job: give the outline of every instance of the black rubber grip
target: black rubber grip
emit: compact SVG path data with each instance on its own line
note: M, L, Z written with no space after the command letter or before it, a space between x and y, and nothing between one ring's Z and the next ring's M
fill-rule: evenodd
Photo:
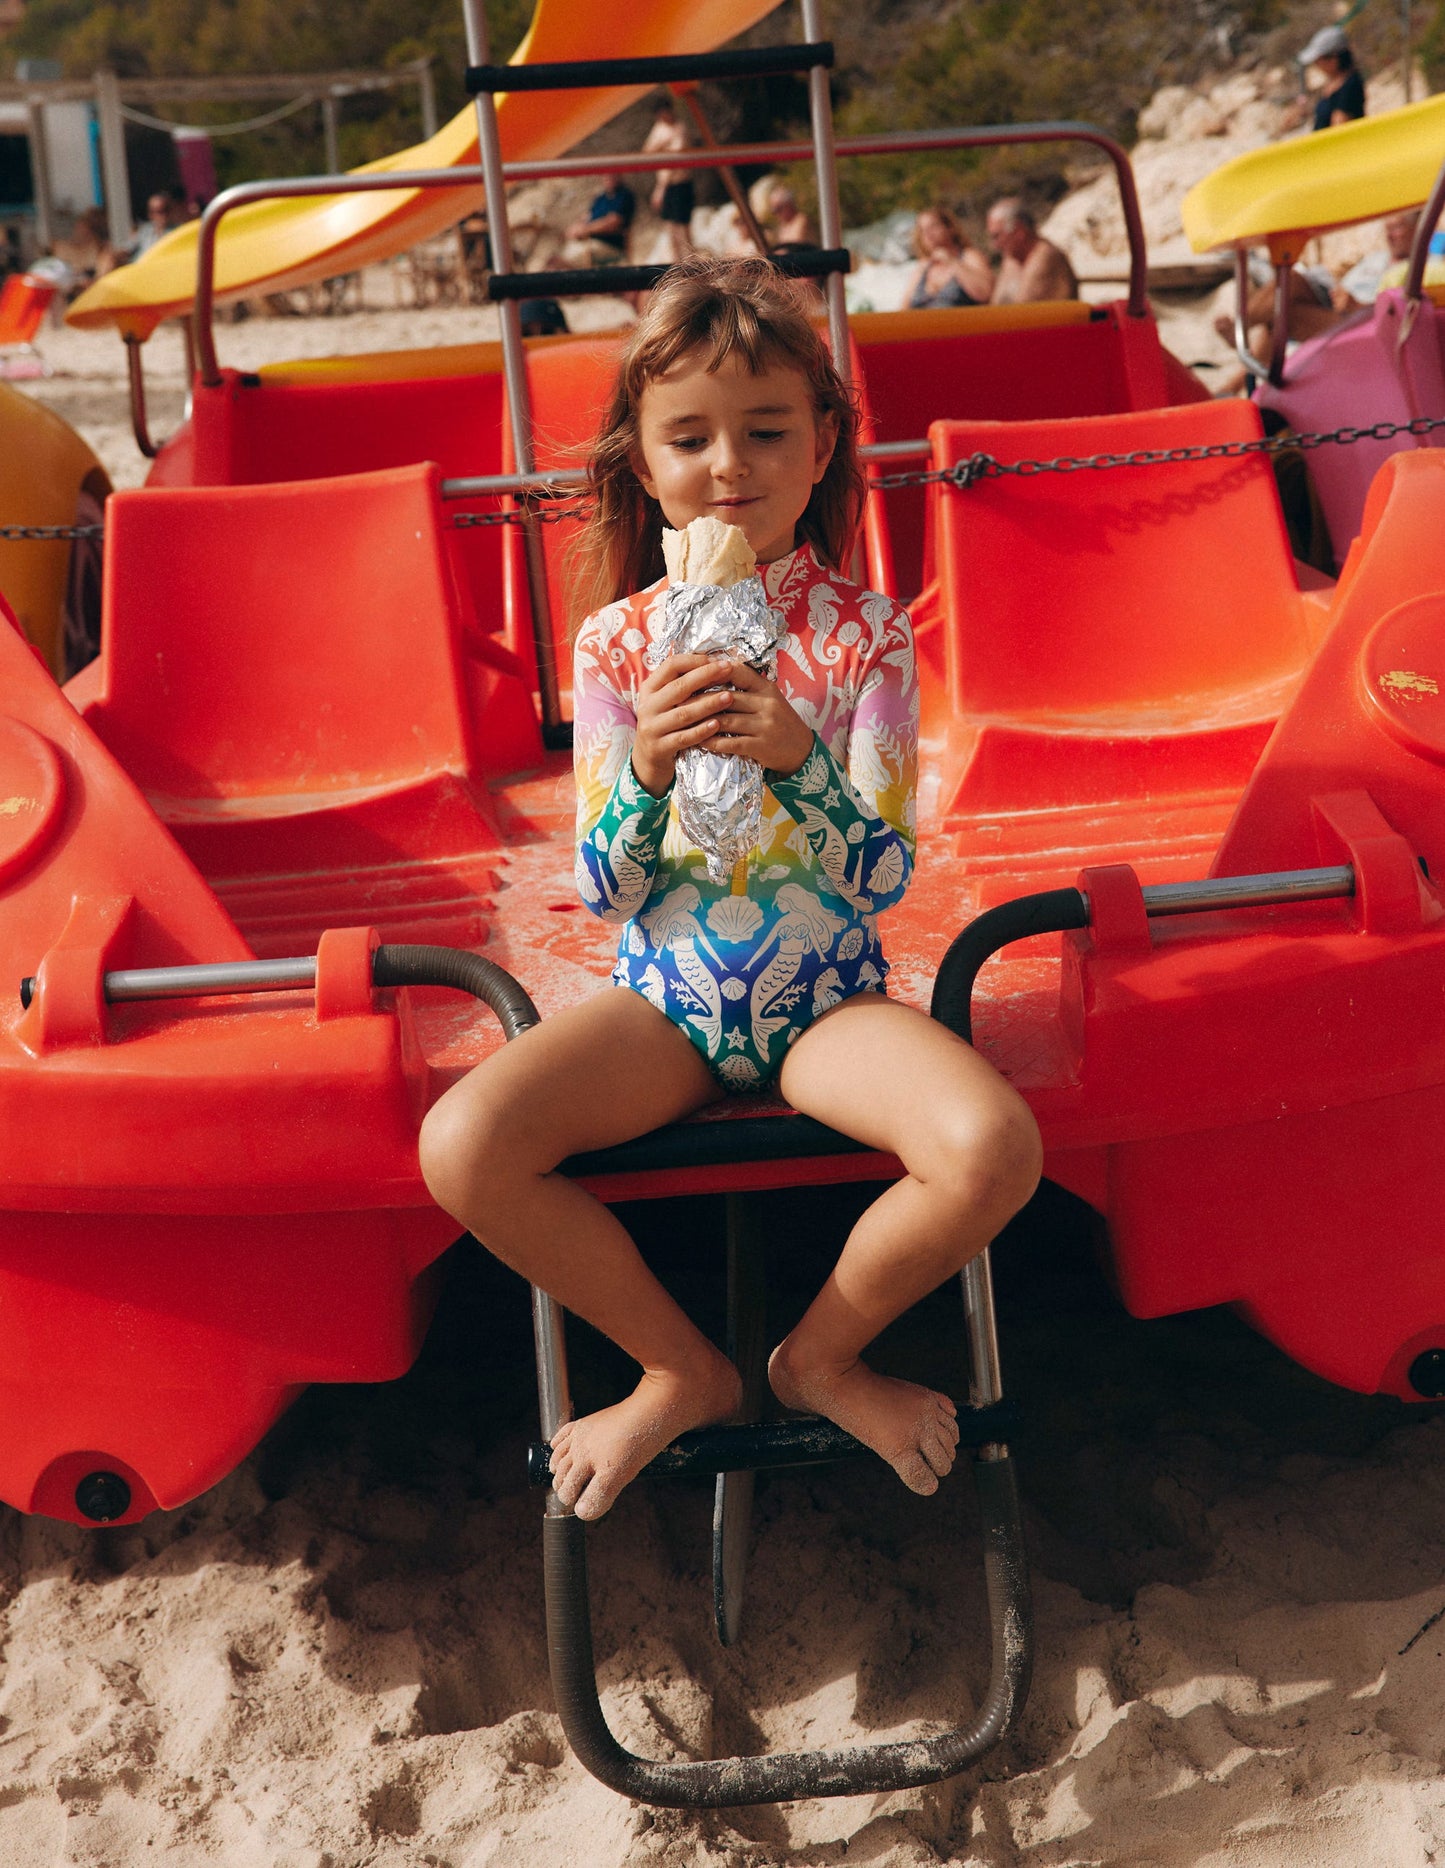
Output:
M644 1468L649 1477L709 1476L724 1472L773 1470L869 1456L871 1450L832 1422L813 1417L766 1423L716 1426L684 1433ZM962 1409L958 1416L961 1446L976 1446L1007 1441L1019 1424L1020 1410L1017 1401L1004 1400L987 1407ZM529 1444L527 1459L528 1482L534 1485L551 1484L550 1449L543 1441Z
M612 295L653 289L671 268L666 264L612 266L537 273L493 273L487 280L488 297L494 301ZM837 272L846 274L851 269L851 254L847 248L816 248L768 255L779 271L788 277L813 277Z
M971 997L977 975L985 961L1006 944L1041 933L1082 928L1089 922L1088 901L1077 888L1041 892L1005 902L975 918L958 935L948 949L936 977L930 1007L931 1015L971 1043Z
M685 55L468 67L464 78L470 95L643 85L648 86L693 80L766 76L806 71L817 67L831 68L835 62L832 42L818 42Z
M486 1003L497 1016L509 1041L539 1022L539 1014L521 984L507 971L486 958L469 951L433 945L383 944L374 951L372 969L373 983L378 986L431 985L466 991Z

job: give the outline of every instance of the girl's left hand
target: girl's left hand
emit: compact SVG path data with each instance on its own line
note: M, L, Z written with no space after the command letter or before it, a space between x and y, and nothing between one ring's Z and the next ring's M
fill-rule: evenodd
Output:
M706 742L707 750L751 759L781 776L790 776L799 770L812 751L814 733L783 695L777 684L743 663L733 663L723 679L735 690L729 709L715 716L717 730Z

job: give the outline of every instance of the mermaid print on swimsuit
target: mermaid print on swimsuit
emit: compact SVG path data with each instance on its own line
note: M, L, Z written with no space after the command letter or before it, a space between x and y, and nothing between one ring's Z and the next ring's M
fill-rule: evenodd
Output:
M637 690L648 673L644 650L662 626L666 582L601 610L583 624L574 650L575 762L578 795L576 882L584 903L604 920L625 922L612 980L641 994L681 1028L727 1089L764 1088L799 1032L829 1007L863 991L883 991L888 970L874 918L901 898L912 875L917 747L917 683L909 617L897 604L829 571L806 544L761 569L768 598L788 622L778 646L778 686L815 735L812 752L795 775L767 778L760 845L722 886L709 881L703 857L682 835L668 793L655 798L638 783L630 765Z

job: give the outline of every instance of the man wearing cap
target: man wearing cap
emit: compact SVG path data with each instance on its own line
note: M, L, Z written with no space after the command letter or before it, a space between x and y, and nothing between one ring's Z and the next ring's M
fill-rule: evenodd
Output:
M1363 78L1355 63L1344 29L1336 24L1319 29L1297 58L1302 70L1318 65L1324 84L1314 103L1312 128L1317 131L1361 118L1365 115L1365 95Z

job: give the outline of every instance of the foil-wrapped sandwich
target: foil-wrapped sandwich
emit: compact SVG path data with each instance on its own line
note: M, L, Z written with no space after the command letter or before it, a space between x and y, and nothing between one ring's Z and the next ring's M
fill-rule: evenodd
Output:
M754 554L741 529L707 516L693 520L682 532L663 529L663 554L671 582L666 596L663 630L647 651L648 665L657 666L675 654L694 652L729 656L773 679L777 644L785 628L784 618L768 604ZM704 745L686 751L678 758L675 794L681 828L703 855L713 883L725 882L737 863L756 849L761 833L763 769L756 761L711 751Z

